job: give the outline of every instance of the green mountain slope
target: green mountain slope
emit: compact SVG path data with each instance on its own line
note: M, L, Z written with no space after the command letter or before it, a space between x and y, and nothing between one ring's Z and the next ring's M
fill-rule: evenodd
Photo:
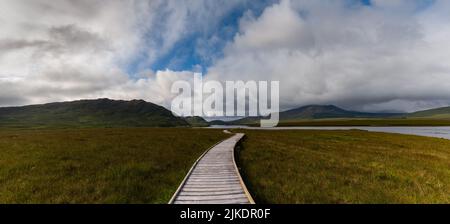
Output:
M424 118L443 119L450 119L450 107L441 107L443 108L438 108L427 110L415 112L408 115L408 117L415 118Z
M208 127L210 124L203 118L201 117L196 116L192 117L185 117L184 119L193 127Z
M400 118L405 117L406 114L398 113L370 113L353 111L349 111L338 107L333 105L309 105L285 111L279 114L280 118L280 122L287 121L309 120L318 119L338 119L347 118L351 119L358 118ZM233 121L227 123L229 124L235 125L246 124L252 124L259 123L260 117L248 117Z
M336 106L332 105L310 105L286 111L280 113L280 119L283 120L308 119L313 119L336 118L376 118L397 117L401 116L404 114L392 113L371 113L352 111L345 110Z
M17 127L106 127L125 127L129 126L136 127L159 127L190 126L185 120L174 116L172 112L158 105L140 100L125 101L105 99L98 99L96 100L82 100L69 102L51 103L47 104L18 107L10 107L0 108L0 126Z

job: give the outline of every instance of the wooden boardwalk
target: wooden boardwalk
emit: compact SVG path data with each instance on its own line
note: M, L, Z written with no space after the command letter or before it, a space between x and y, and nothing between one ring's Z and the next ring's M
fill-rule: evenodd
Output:
M234 148L236 144L244 135L239 133L221 142L213 147L200 157L191 169L172 198L169 203L178 204L253 204L254 202L247 190L238 171L234 158Z

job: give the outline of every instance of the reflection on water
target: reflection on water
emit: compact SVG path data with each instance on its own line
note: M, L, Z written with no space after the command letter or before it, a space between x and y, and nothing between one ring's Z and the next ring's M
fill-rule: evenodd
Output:
M249 129L262 130L349 130L354 129L371 131L376 132L396 133L403 134L407 134L423 136L443 138L450 139L450 127L365 127L357 126L335 127L284 127L266 128L243 126L229 126L215 125L208 128L230 129L237 128Z

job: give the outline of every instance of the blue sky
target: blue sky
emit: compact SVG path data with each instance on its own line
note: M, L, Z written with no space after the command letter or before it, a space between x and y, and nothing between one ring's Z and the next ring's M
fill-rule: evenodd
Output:
M170 50L166 53L157 58L153 63L144 65L155 71L168 69L175 71L180 71L189 70L197 72L207 73L208 69L214 61L214 60L223 56L223 49L228 42L232 41L234 37L239 31L239 21L245 13L252 12L255 17L259 17L265 8L280 1L275 0L260 1L256 4L249 3L240 5L234 8L221 18L220 22L216 24L211 28L205 32L195 32L189 33L176 42ZM130 63L127 69L128 73L132 74L139 70L137 67L147 60L145 52L137 57L134 61ZM357 6L373 7L371 0L346 0L349 8ZM436 0L413 0L417 10L423 10L432 5ZM209 41L213 36L216 40L204 47L208 49L208 57L204 57L198 50L201 44Z
M248 13L250 11L254 16L258 17L266 7L278 1L274 0L265 0L257 3L258 4L245 3L234 8L221 18L219 22L205 32L196 32L190 33L177 42L169 52L156 60L156 61L150 65L152 70L162 70L167 69L176 71L191 70L197 70L196 65L201 68L201 72L206 73L208 67L212 64L214 59L222 56L222 51L227 42L231 41L239 30L238 24L244 13ZM198 51L199 46L214 37L216 40L206 46L208 53L208 57L203 57Z

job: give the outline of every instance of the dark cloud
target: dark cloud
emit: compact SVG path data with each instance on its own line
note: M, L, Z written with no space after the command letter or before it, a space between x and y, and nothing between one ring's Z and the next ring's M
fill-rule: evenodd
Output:
M36 41L18 40L14 40L9 39L5 40L0 40L0 52L4 53L9 51L18 50L25 48L40 48L48 44L48 42L46 41Z
M53 27L49 29L49 35L53 43L52 46L56 48L65 48L70 51L93 50L108 50L109 46L107 40L103 39L98 35L76 26L72 24L63 26Z

